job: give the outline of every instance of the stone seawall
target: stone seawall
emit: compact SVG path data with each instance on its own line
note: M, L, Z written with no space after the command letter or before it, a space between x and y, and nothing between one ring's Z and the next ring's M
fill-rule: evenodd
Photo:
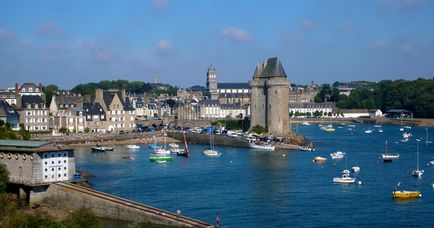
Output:
M83 208L86 208L92 211L96 216L100 217L133 222L157 224L174 227L208 227L209 224L183 216L178 216L175 214L114 196L104 193L71 184L61 182L50 185L45 195L45 202L53 206L69 210L75 210Z
M214 135L214 144L220 146L242 147L248 147L249 145L247 141L240 139L226 136ZM185 134L186 138L189 143L198 144L205 144L205 145L210 143L210 138L208 134ZM183 141L183 134L180 132L168 132L168 137L173 138L178 140Z

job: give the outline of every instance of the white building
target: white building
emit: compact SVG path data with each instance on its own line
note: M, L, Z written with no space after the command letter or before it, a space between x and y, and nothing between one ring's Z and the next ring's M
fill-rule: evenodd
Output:
M292 114L299 113L300 117L313 116L314 116L315 111L316 112L322 113L321 117L327 117L329 113L333 113L334 106L334 102L327 102L317 103L311 102L308 102L304 103L289 103L289 113L294 113Z
M339 112L343 118L353 118L368 117L370 116L368 110L366 109L340 109Z

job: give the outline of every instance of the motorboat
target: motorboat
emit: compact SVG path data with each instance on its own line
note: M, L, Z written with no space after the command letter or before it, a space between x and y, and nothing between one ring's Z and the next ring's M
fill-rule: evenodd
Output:
M410 126L405 126L402 128L407 129L412 129L412 127Z
M349 124L349 125L346 126L350 128L355 128L357 126L353 124Z
M207 149L203 151L203 154L207 156L219 156L221 155L218 151L210 149Z
M172 161L173 159L172 157L160 154L151 154L149 158L149 159L151 162Z
M303 122L302 125L310 126L310 123L308 122Z
M157 154L170 154L171 152L172 151L163 148L159 148L153 151Z
M161 148L161 145L157 143L151 143L150 145L149 143L149 147L154 150Z
M327 160L327 158L322 157L318 156L316 157L314 157L313 162L318 163L325 163Z
M249 147L253 149L261 150L274 151L275 149L275 147L274 146L262 144L263 145L254 143L249 143Z
M387 146L388 144L386 139L385 146L385 151L381 156L381 160L382 158L383 162L390 162L394 160L399 158L399 154L396 154L388 153Z
M310 146L299 146L299 149L303 151L311 151L309 152L315 151L315 148L314 148Z
M383 126L379 125L373 125L374 128L381 128Z
M397 190L392 192L392 197L396 199L407 199L418 198L422 197L422 193L421 195L420 191L413 191L401 190Z
M412 171L412 175L417 177L419 178L423 175L424 171L425 170L420 170L419 165L419 140L416 140L417 144L417 150L416 154L417 158L416 161L417 159L417 164L416 169Z
M372 130L370 129L363 131L367 134L371 134L372 132Z
M358 166L353 166L352 169L353 172L356 173L360 172L360 167Z
M410 133L405 132L402 134L403 138L404 139L408 139L413 135Z
M345 157L345 153L341 151L337 151L335 152L330 154L331 158L334 159L341 159Z
M91 147L91 151L94 152L101 152L112 151L115 149L112 147L105 147L97 145L95 147Z
M434 188L434 183L432 183L432 188Z
M350 175L350 171L346 169L347 170L343 170L342 173L341 177L337 177L333 178L333 182L335 183L350 184L354 183L356 179L351 177Z
M171 143L170 142L169 147L173 149L178 149L179 147L179 145L175 143Z
M139 146L134 144L130 144L126 146L128 149L138 149L141 147Z
M184 151L184 149L180 148L171 148L168 150L172 153L176 154L176 153Z
M430 166L434 166L434 160L433 160L427 163L429 164L426 165Z
M326 132L334 132L335 130L336 129L332 126L334 125L329 124L325 129Z
M382 129L378 129L378 133L383 133L383 130Z

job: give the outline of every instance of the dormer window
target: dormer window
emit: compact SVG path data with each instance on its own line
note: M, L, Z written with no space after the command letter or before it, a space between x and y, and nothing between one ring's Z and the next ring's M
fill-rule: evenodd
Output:
M32 88L30 88L29 87L28 92L33 92Z
M21 92L26 92L25 88L23 88L22 87Z
M39 92L39 89L37 88L36 87L35 92Z

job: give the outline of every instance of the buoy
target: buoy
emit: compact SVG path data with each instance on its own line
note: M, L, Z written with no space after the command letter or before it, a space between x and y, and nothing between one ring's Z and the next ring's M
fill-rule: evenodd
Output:
M363 183L360 181L358 181L358 184L361 185Z
M282 157L285 157L285 154L282 154Z

